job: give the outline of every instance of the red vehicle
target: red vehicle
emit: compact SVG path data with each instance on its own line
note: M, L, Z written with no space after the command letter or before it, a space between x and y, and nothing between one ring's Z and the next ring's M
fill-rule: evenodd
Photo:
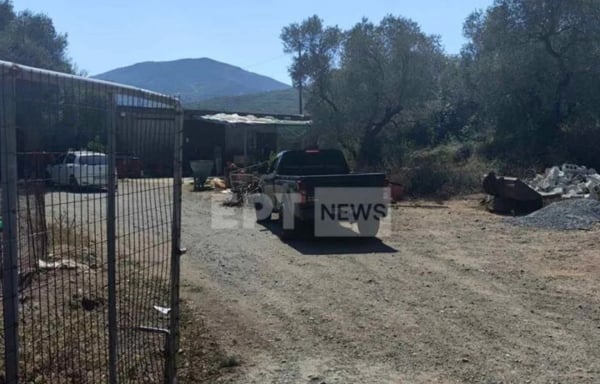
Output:
M25 152L17 154L17 162L18 176L19 178L34 179L47 179L48 175L46 169L49 164L54 164L57 157L57 153L47 152Z
M144 176L143 170L143 166L142 162L139 157L131 155L117 155L116 159L117 171L118 177L123 178L140 178Z

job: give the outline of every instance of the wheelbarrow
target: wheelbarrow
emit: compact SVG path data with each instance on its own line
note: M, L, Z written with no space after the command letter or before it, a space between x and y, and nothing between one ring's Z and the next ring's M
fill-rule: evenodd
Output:
M190 166L192 170L194 181L194 191L200 190L204 188L204 184L206 180L212 171L214 163L214 160L194 160L190 162Z

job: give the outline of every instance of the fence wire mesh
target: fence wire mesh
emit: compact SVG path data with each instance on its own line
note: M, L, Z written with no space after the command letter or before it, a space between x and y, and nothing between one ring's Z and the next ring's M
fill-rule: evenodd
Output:
M178 259L181 138L182 131L181 108L176 99L128 87L0 62L1 97L0 102L1 117L2 241L2 272L4 381L10 383L98 383L113 382L152 383L173 381L177 328L177 315Z

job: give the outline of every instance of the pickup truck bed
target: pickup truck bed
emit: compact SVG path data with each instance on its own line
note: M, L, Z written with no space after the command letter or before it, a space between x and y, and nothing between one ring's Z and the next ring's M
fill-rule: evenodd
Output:
M303 222L314 223L315 217L315 204L320 203L315 201L315 189L320 188L334 188L339 190L340 201L344 201L344 196L363 188L381 188L381 202L384 202L383 189L387 184L386 176L382 173L351 173L341 152L337 150L308 150L306 151L285 151L280 153L272 164L268 173L261 178L260 187L264 199L268 199L272 209L271 212L278 212L283 225L283 216L293 216L294 226ZM257 220L267 220L271 217L263 211L260 216L258 211L262 209L263 205L257 206ZM373 219L376 223L378 229L378 219Z

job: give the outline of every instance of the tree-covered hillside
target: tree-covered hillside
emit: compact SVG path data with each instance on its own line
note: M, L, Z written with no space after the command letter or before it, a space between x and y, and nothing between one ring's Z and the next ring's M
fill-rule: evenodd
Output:
M222 97L205 100L199 103L188 104L189 107L193 108L222 111L241 112L271 113L278 114L297 114L299 111L298 91L292 88L287 89L239 96Z

